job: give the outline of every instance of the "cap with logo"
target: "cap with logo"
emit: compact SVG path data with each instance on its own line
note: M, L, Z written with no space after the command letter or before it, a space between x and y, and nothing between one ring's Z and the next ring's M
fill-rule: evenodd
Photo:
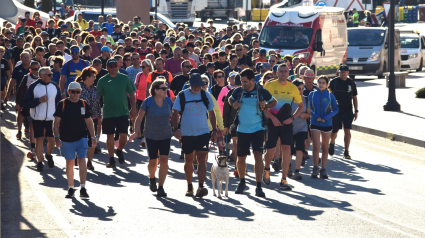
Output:
M109 59L107 62L107 66L116 65L118 64L116 60L113 58Z
M190 84L190 86L195 86L193 87L201 86L199 87L205 86L206 83L202 80L201 75L197 73L191 75L189 80Z
M339 68L339 71L349 71L349 67L346 65L341 64Z
M82 90L80 83L76 82L71 82L68 86L68 90L73 90L77 89Z
M60 28L67 28L67 25L66 24L62 24Z
M200 70L198 68L194 68L190 70L189 74L191 75L197 73L195 74L200 74Z

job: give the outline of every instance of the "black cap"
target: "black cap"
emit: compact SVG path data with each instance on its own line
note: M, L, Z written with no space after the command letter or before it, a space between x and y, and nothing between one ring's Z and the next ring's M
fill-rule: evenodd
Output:
M205 86L206 83L203 81L200 74L195 73L190 76L190 81L189 79L190 85L191 86L195 86L193 87L200 86Z
M239 74L235 76L235 85L242 85L241 80L241 78Z
M120 26L121 25L118 24L114 25L114 28L119 28Z
M341 64L339 68L339 71L349 71L349 67L347 65Z
M188 49L184 48L182 51L183 54L189 54L189 53Z
M195 74L200 74L200 70L198 68L194 68L190 70L189 74L191 75L197 73Z
M113 58L109 59L107 62L107 66L116 65L117 65L117 61Z
M101 31L102 32L107 31L108 33L108 29L105 27L103 27Z

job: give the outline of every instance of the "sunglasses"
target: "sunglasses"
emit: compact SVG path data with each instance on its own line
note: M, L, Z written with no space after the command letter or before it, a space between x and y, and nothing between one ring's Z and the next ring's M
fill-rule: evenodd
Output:
M221 75L217 76L217 78L224 78L222 77L224 76Z
M130 60L139 60L139 58L133 58Z
M167 87L159 87L158 90L161 90L166 91L167 89Z
M35 69L31 69L31 71L39 71L40 68L33 68Z
M76 51L72 51L71 54L74 55L78 55L80 53Z
M274 60L269 60L269 62L274 63L276 61Z
M203 60L209 60L209 58L203 58Z
M131 61L131 59L125 59L125 61Z
M187 66L183 66L186 68L193 68L193 66L191 65Z
M182 56L182 54L174 54L177 56Z
M52 74L43 74L46 75L49 77L52 77L54 75Z
M79 94L82 92L79 90L70 90L70 93L73 94Z

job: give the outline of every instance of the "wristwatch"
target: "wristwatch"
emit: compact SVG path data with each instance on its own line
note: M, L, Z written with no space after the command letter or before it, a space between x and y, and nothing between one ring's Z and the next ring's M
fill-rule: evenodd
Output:
M217 132L217 129L213 129L212 132Z
M174 132L180 129L176 128L171 131Z

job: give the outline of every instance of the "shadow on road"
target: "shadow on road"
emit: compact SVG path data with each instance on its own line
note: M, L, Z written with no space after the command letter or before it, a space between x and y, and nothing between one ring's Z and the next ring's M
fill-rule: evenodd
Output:
M108 209L106 210L103 208L98 206L94 203L89 200L83 200L83 203L79 200L74 198L73 200L74 204L72 209L69 209L71 213L73 213L76 215L84 217L95 217L102 221L112 221L112 217L116 215L117 214L114 210L112 206L108 206Z

